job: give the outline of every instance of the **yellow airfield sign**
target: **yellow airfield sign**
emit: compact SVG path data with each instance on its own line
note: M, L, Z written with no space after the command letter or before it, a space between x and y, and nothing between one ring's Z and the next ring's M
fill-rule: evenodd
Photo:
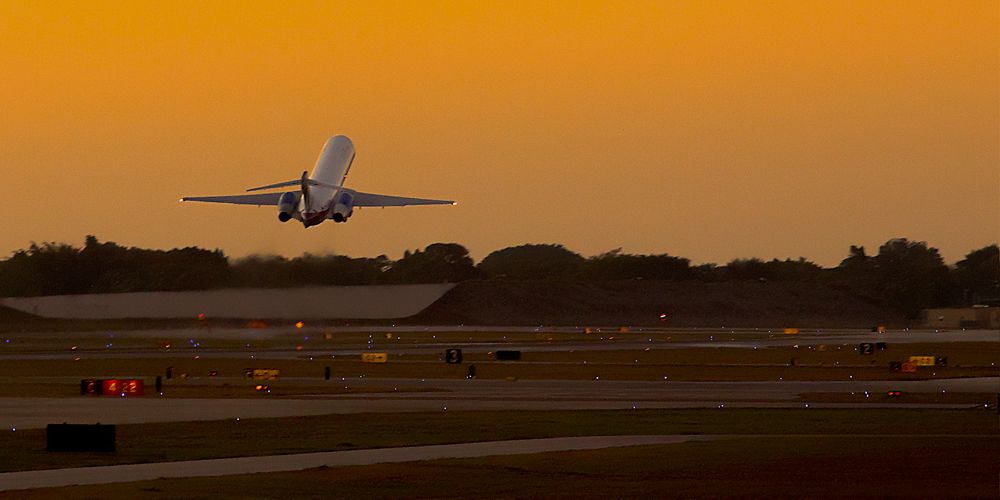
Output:
M387 353L383 352L366 352L361 354L362 362L369 363L386 363L388 359Z
M244 375L246 379L261 380L274 380L278 378L280 374L280 369L255 369L249 368L244 370Z

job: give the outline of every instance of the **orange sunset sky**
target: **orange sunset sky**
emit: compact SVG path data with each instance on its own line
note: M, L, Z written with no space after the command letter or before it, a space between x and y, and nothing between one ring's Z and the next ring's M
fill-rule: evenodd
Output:
M462 242L477 260L496 249L526 243L560 243L587 256L622 247L625 252L681 255L701 264L748 257L807 258L826 266L838 263L854 243L872 250L892 236L928 241L950 262L997 240L1000 229L1000 2L944 1L370 2L33 2L0 0L0 246L2 258L36 240L81 244L87 233L128 246L220 248L230 256L334 252L354 256L391 256L435 242ZM327 136L350 135L358 151L347 185L362 191L460 200L459 206L359 210L347 224L280 224L273 208L177 203L181 195L239 194L246 188L295 178L312 166Z

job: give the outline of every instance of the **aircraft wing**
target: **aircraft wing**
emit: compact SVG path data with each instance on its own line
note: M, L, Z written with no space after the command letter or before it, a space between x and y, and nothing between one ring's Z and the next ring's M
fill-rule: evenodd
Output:
M453 200L443 200L416 198L402 197L359 192L358 192L353 193L355 207L381 207L400 206L423 205L456 204Z
M246 205L269 206L277 206L280 198L283 193L267 193L265 194L239 195L225 196L189 197L180 198L182 202L201 202L222 203Z

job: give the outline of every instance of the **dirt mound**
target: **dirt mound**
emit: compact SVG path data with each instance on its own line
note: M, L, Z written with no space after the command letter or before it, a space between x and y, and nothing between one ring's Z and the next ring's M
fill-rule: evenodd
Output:
M678 282L634 280L603 283L581 283L538 281L473 281L461 283L410 321L425 324L532 325L560 325L573 326L596 325L661 325L660 314L668 314L666 326L689 327L779 327L790 326L813 327L868 327L878 324L904 324L903 317L879 305L822 284L794 282Z
M7 322L22 322L40 319L37 316L14 309L0 305L0 323Z

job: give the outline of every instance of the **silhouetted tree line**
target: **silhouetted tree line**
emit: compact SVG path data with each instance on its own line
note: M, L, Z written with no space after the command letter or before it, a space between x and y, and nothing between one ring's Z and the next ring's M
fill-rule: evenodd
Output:
M723 266L713 264L691 265L689 259L667 255L635 255L616 250L586 258L559 245L529 244L496 250L476 265L464 246L453 243L435 243L422 250L408 251L397 261L382 255L372 258L355 258L339 255L304 255L291 259L278 256L252 256L231 261L219 250L211 251L192 247L165 251L123 247L88 236L82 248L56 243L33 244L0 263L0 296L24 296L147 291L170 291L233 287L287 287L317 285L360 285L453 282L478 279L513 280L552 280L599 282L628 280L769 281L813 282L837 287L914 315L921 308L999 301L1000 297L1000 255L996 244L971 252L954 266L947 266L935 248L905 239L892 239L880 247L877 254L869 256L863 246L850 246L848 257L834 268L823 268L803 258L782 260L736 259Z
M207 289L230 282L231 276L227 259L221 251L210 251L192 247L165 251L122 247L112 242L100 243L94 236L88 236L82 249L57 243L31 244L28 249L15 252L9 259L0 262L0 296L24 296L145 291L163 291Z

